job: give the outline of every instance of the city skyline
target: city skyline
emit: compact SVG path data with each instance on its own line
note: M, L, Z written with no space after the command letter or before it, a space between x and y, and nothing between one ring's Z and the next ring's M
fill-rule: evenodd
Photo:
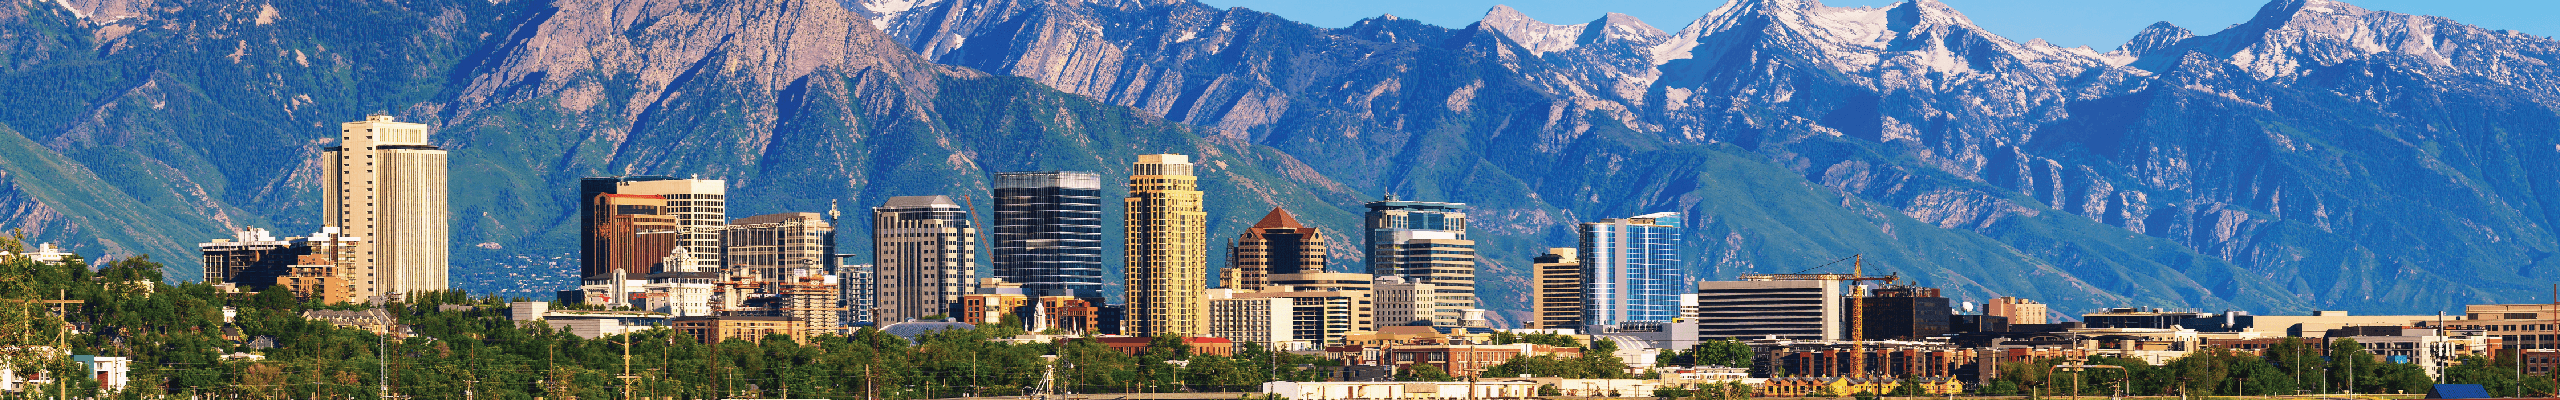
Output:
M2144 21L2166 19L2189 29L2157 31L2147 61L2031 46L1997 14L2119 4L1944 3L1983 26L1961 25L1934 6L1906 33L1872 3L1830 2L1843 8L1733 15L1736 26L1795 26L1779 36L1716 34L1618 37L1652 52L1576 43L1586 31L1525 25L1470 32L1440 18L1351 30L1284 12L1275 18L1191 2L1133 2L1128 10L1064 7L1048 20L942 2L732 3L704 9L649 9L642 14L708 24L689 31L581 9L537 21L528 2L466 7L451 37L298 27L337 15L376 15L390 27L429 24L441 14L356 3L279 7L267 24L218 24L214 15L80 3L31 5L69 16L7 23L95 39L127 37L110 20L167 28L105 55L27 54L36 66L11 72L21 112L0 117L17 138L6 221L41 240L91 254L163 256L173 276L199 275L190 245L249 225L300 236L328 224L314 213L323 175L312 160L340 124L374 112L435 128L428 143L450 149L448 287L530 296L580 280L555 264L578 262L576 198L555 188L583 176L694 175L730 181L732 217L817 210L830 200L871 207L892 194L986 194L987 172L1069 170L1119 175L1137 153L1197 153L1234 195L1209 200L1211 237L1231 235L1257 212L1280 206L1345 243L1358 234L1359 201L1388 194L1472 205L1483 281L1518 280L1538 249L1568 244L1569 223L1669 210L1722 222L1686 228L1690 274L1714 278L1801 267L1851 253L1871 255L1879 267L1949 285L1947 296L1968 302L2024 293L2055 293L2059 309L2094 309L2110 297L2194 309L2451 311L2464 302L2549 296L2505 281L2534 278L2548 220L2522 185L2548 174L2548 167L2472 168L2465 163L2549 156L2541 108L2499 105L2548 102L2546 37L2506 33L2496 16L2531 15L2531 4L2476 2L2441 6L2505 11L2492 16L2407 8L2388 1L2346 2L2367 9L2439 15L2442 19L2358 13L2329 3L2234 30L2219 29L2271 3L2239 2L2216 23L2091 11L2040 20L2126 34ZM1047 26L1044 21L1088 21L1104 33L1082 45L1054 35L996 35L980 26ZM301 47L234 53L173 37L255 37L265 30ZM1588 22L1617 6L1591 3L1561 15L1521 2L1522 15L1553 23ZM274 79L192 68L215 59L249 71L332 70ZM821 20L754 20L746 15L854 15L875 30ZM884 86L849 81L852 71L910 71ZM2341 145L2396 142L2372 134L2425 131L2409 148ZM1482 298L1523 299L1519 284L1480 285ZM2340 93L2441 93L2455 96L2405 101ZM682 75L685 65L734 65L733 74ZM2152 165L2189 165L2193 173L2154 180ZM2340 257L2243 257L2288 248ZM2326 165L2283 152L2329 152L2346 165ZM606 26L623 37L569 35L573 26ZM1333 265L1356 265L1360 250L1336 245ZM2427 109L2477 124L2430 126ZM1696 11L1644 20L1667 31ZM1522 308L1509 300L1482 304L1516 320ZM2338 81L2357 67L2402 74ZM2436 266L2402 277L2376 263ZM1060 62L1068 54L1111 55L1112 62ZM1480 18L1491 6L1433 6ZM96 64L134 69L113 74L74 74ZM831 43L825 47L749 48L763 43ZM1769 79L1744 79L1717 71L1771 71ZM2294 171L2254 181L2237 171ZM955 51L965 41L1011 45ZM559 63L554 60L652 60L626 63ZM1117 237L1104 238L1104 254L1121 252Z
M2029 397L2529 397L2560 392L2560 132L2560 2L2399 0L2089 1L1970 0L1202 1L969 0L698 1L663 7L568 1L423 0L172 6L119 1L27 2L0 17L0 191L0 259L0 398L999 398L1184 393L1281 399Z

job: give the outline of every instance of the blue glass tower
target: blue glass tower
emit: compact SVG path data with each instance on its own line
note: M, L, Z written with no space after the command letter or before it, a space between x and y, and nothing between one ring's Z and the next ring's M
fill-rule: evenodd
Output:
M1582 263L1582 310L1586 331L1596 331L1632 322L1668 322L1679 318L1679 300L1684 280L1679 255L1680 213L1665 212L1581 224L1579 228Z
M1103 283L1102 212L1099 175L1091 172L1048 171L997 173L994 186L993 275L1021 285L1030 296L1073 296L1101 304Z

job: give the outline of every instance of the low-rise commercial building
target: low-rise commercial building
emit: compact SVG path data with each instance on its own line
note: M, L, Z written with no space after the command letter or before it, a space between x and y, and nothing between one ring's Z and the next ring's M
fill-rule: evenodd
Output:
M1861 360L1855 343L1844 341L1813 341L1757 340L1749 342L1771 370L1786 371L1795 376L1836 377L1921 376L1955 376L1975 364L1980 356L1977 350L1957 347L1945 342L1873 341L1864 343L1865 355Z
M702 271L698 272L665 272L648 275L646 284L641 286L642 292L628 296L638 298L641 310L677 317L713 315L712 295L720 278L717 272Z
M1496 382L1523 382L1552 387L1557 390L1558 395L1568 397L1652 397L1655 390L1665 388L1676 388L1681 386L1655 380L1627 379L1576 379L1554 378L1493 378L1485 381Z
M1262 385L1261 393L1292 400L1382 399L1431 400L1438 399L1521 399L1537 397L1538 384L1533 382L1267 382Z
M1031 328L1031 332L1047 332L1053 330L1064 333L1073 334L1094 333L1100 324L1099 317L1101 309L1084 298L1060 295L1062 296L1044 296L1039 299L1038 318L1029 318L1035 325Z
M537 323L589 339L632 333L667 326L670 314L658 312L620 310L554 310L548 302L516 302L509 304L509 317L520 326L531 326Z
M1477 377L1485 369L1508 361L1516 357L1554 356L1559 357L1579 357L1582 349L1524 343L1500 345L1443 344L1390 346L1382 349L1386 359L1374 365L1391 365L1403 370L1426 364L1439 368L1453 376L1466 377Z
M2419 366L2431 377L2441 377L2442 370L2458 364L2459 359L2466 356L2492 356L2504 340L2488 336L2479 331L2451 331L2429 328L2393 327L2350 327L2331 330L2325 334L2328 340L2351 339L2371 353L2381 362Z
M694 338L703 344L714 344L728 340L745 340L759 343L770 335L783 335L797 343L807 343L809 336L805 322L786 317L770 316L706 316L702 317L680 317L671 319L671 324L676 331Z
M1661 384L1672 387L1693 387L1699 385L1718 383L1741 382L1752 383L1758 381L1749 376L1749 368L1740 366L1696 366L1698 367L1657 368Z
M1859 393L1888 393L1902 385L1903 379L1890 378L1820 377L1786 377L1769 379L1759 385L1755 396L1766 397L1832 397L1847 396ZM1962 393L1965 386L1958 380L1946 377L1915 377L1910 379L1915 380L1931 395L1949 395Z
M1234 342L1227 339L1214 337L1181 337L1182 343L1190 348L1193 355L1209 355L1234 356ZM1152 348L1152 338L1118 336L1090 338L1116 351L1131 355L1142 355Z
M1210 293L1210 335L1238 342L1258 343L1271 348L1283 349L1305 347L1306 343L1293 340L1291 313L1295 308L1291 299L1271 297L1245 298L1232 298L1230 289L1212 289Z
M2555 336L2554 323L2560 323L2560 305L2548 304L2492 304L2467 306L2462 320L2445 323L2449 329L2481 331L2487 335L2500 338L2505 348L2536 350L2549 350L2560 349L2560 336Z
M110 393L120 391L130 384L130 373L132 360L127 357L118 357L87 355L73 356L73 361L82 364L90 376L94 379L100 390Z

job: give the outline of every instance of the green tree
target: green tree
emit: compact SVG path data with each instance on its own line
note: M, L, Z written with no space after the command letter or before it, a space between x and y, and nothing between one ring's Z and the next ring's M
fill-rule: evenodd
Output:
M2236 353L2228 360L2229 375L2217 393L2247 396L2266 396L2292 394L2295 390L2294 381L2288 373L2279 369L2266 358Z
M2352 338L2340 338L2335 340L2328 346L2327 381L2324 391L2345 390L2358 391L2377 381L2376 370L2376 357Z
M2360 382L2364 386L2359 392L2378 394L2398 394L2425 393L2434 382L2419 366L2410 364L2388 363L2377 366L2374 378L2370 383Z
M2447 383L2481 385L2495 397L2520 397L2513 368L2515 364L2507 352L2500 352L2493 357L2465 356L2458 359L2455 365L2447 368L2442 373Z
M2320 351L2299 337L2288 337L2270 346L2264 353L2277 369L2284 372L2290 381L2290 387L2299 388L2319 388L2325 379L2323 375L2326 364Z
M1900 380L1896 387L1890 391L1889 395L1901 397L1926 396L1930 394L1927 389L1922 386L1917 378L1906 378Z
M2169 390L2161 395L2182 394L2201 396L2210 396L2217 393L2216 389L2223 386L2223 381L2232 375L2231 366L2235 356L2226 350L2215 348L2210 348L2191 352L2166 364L2161 375L2154 384L2166 385Z
M1493 344L1511 344L1524 343L1539 344L1560 347L1579 347L1583 345L1572 336L1568 335L1537 333L1517 334L1505 332L1497 332L1492 335Z
M1976 394L1991 396L2012 396L2020 393L2020 389L2015 381L2000 379L1977 387Z

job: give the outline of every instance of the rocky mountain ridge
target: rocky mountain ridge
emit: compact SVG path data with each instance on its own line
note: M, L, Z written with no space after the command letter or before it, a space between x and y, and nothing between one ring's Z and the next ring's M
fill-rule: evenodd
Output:
M2011 40L1979 28L1943 2L1915 0L1879 8L1831 7L1807 0L1735 0L1670 34L1619 14L1575 25L1549 24L1500 6L1469 27L1441 28L1381 17L1338 29L1315 28L1244 9L1220 10L1188 2L938 0L898 2L899 9L869 8L878 26L940 62L1021 77L1289 152L1355 186L1468 200L1429 174L1366 174L1381 167L1443 162L1471 176L1530 187L1538 201L1482 200L1482 207L1544 216L1484 225L1543 235L1542 243L1563 243L1559 224L1580 219L1674 209L1709 215L1694 203L1663 202L1662 186L1608 188L1604 183L1638 171L1622 164L1658 149L1719 148L1738 150L1842 197L1838 206L1871 219L1907 218L1961 236L1979 235L2018 260L2022 274L2070 277L2034 285L2084 293L2096 301L2158 302L2178 307L2432 311L2458 304L2524 295L2513 285L2547 273L2552 217L2542 204L2555 172L2540 149L2552 146L2551 117L2549 38L2469 27L2441 18L2371 11L2328 0L2279 0L2250 22L2203 37L2164 22L2111 52ZM1738 255L1773 250L1752 238L1804 236L1801 232L1695 229L1704 278L1774 270L1870 245L1835 242L1775 263ZM2001 270L1917 257L1892 267L1972 296L2037 292L1966 277ZM1595 142L1644 143L1634 148L1576 151ZM1588 175L1539 165L1598 163ZM1165 99L1211 99L1212 111ZM1356 151L1339 145L1355 137L1370 145ZM2411 180L2446 184L2404 190Z
M1275 205L1338 237L1354 238L1362 203L1384 194L1471 204L1486 304L1515 320L1525 311L1529 257L1573 242L1573 222L1680 210L1692 280L1799 271L1850 255L1964 301L2011 295L2045 300L2066 313L2124 305L2264 311L2424 312L2531 297L2558 247L2560 118L2551 95L2555 41L2319 0L2276 0L2251 22L2205 36L2160 23L2113 52L2012 41L1977 27L1942 2L1919 0L1878 8L1829 7L1810 0L1736 0L1673 32L1619 14L1558 26L1497 6L1480 24L1450 29L1382 16L1336 30L1182 0L990 0L402 2L18 1L0 8L0 94L16 99L0 118L0 224L94 254L156 254L185 277L191 245L243 225L309 230L327 125L375 111L436 125L435 141L453 151L458 284L479 292L544 293L566 283L560 257L574 257L567 183L590 175L663 174L729 179L733 216L816 210L841 199L849 216L891 195L984 193L990 172L1065 168L1120 174L1135 153L1201 154L1216 236L1231 235ZM1345 271L1359 253L1342 239L1334 256Z

